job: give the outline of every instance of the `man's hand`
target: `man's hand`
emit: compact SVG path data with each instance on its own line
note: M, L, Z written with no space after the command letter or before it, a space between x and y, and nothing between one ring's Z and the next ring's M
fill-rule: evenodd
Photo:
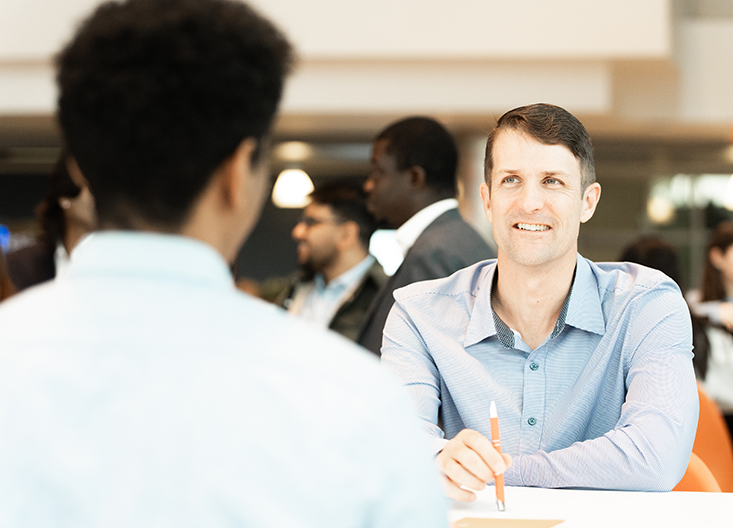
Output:
M502 474L511 464L511 456L507 454L500 454L494 448L490 440L475 430L465 429L448 442L442 451L437 455L436 462L441 472L444 492L447 496L455 500L467 502L475 500L476 496L473 492L461 488L461 486L476 490L481 490L494 479L495 475Z

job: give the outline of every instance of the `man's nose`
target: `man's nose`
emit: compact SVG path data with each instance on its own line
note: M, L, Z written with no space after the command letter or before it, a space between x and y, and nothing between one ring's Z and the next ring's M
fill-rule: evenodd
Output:
M520 201L522 209L527 212L533 212L542 209L544 204L544 200L543 191L540 184L528 184L523 186Z
M291 235L293 239L297 240L301 240L304 235L305 231L305 226L303 222L299 221L293 228L291 232Z
M364 183L363 186L363 191L368 194L370 194L373 190L374 186L373 179L369 176Z

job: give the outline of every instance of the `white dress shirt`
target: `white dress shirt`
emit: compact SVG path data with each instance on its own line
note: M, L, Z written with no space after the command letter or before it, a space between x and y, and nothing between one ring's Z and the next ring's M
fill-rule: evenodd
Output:
M447 211L458 207L458 200L451 198L438 201L424 208L418 212L396 230L396 238L404 257L420 235L434 220Z

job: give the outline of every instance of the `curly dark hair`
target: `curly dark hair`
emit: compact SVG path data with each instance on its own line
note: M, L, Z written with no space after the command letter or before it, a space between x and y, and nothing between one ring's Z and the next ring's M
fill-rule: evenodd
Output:
M245 4L231 0L132 0L102 4L82 25L76 35L57 57L59 94L58 107L59 118L68 146L94 193L101 226L132 227L136 218L152 225L175 229L182 225L193 204L208 183L213 172L248 137L259 141L252 164L257 162L274 117L293 58L291 46L279 30Z

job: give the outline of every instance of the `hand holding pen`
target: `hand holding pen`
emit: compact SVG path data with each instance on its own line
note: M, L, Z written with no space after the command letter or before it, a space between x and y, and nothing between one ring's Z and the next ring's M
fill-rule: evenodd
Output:
M498 475L502 475L511 464L511 456L497 451L490 440L475 430L464 429L448 442L436 458L436 462L442 474L444 493L452 499L465 502L475 501L476 495L470 489L481 490ZM461 488L465 486L468 490Z

